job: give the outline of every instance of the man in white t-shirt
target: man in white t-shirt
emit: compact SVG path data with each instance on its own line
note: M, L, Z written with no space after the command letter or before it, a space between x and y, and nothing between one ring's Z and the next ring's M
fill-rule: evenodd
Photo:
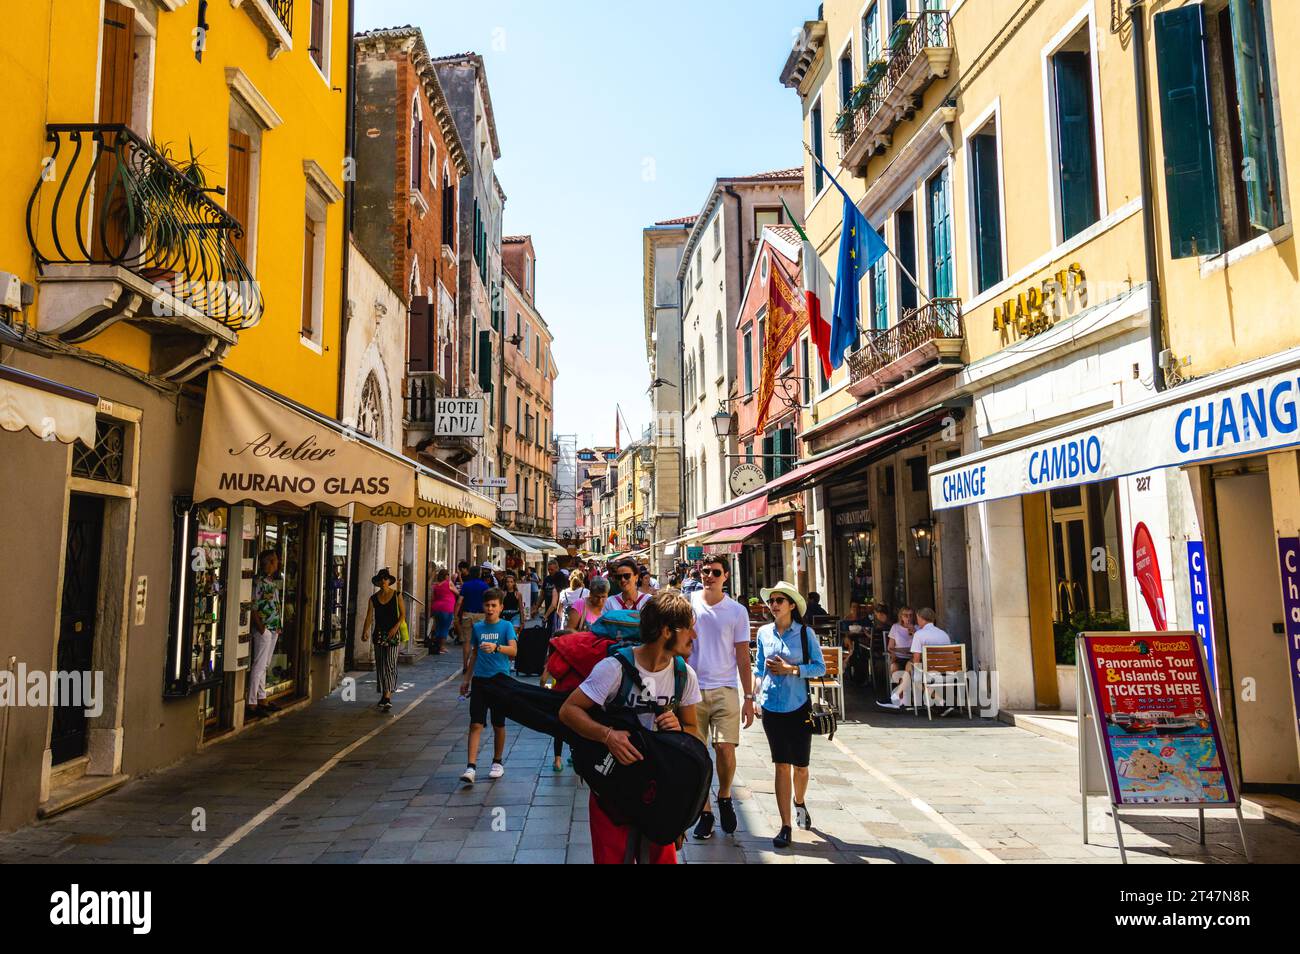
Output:
M606 658L597 663L585 681L567 697L560 711L560 721L585 738L603 743L620 765L628 765L642 758L627 732L603 725L590 715L595 707L631 709L645 728L657 731L695 732L696 712L701 696L697 674L684 661L691 653L695 636L690 602L682 595L668 590L653 597L641 610L640 629L642 644L631 651L641 686L630 684L626 695L620 698L625 672L618 658ZM648 863L676 864L676 845L648 846L630 826L618 823L606 813L593 793L589 799L589 815L594 863L622 863L633 840L640 841ZM684 679L678 692L678 666L684 669Z
M928 607L920 610L917 615L921 624L912 637L910 647L914 664L919 665L922 659L922 650L927 646L950 645L952 640L948 633L939 628L936 624L936 611Z
M691 594L690 598L695 617L696 639L690 662L698 676L702 698L697 710L697 736L704 742L713 744L718 784L718 806L722 831L727 834L735 833L737 821L731 797L731 787L736 767L736 749L740 741L741 723L747 729L754 721L754 698L749 650L749 615L746 609L726 594L724 589L729 573L726 558L709 554L701 563L702 589ZM694 832L696 839L708 839L713 833L714 816L707 798ZM744 688L744 702L741 706L740 686Z

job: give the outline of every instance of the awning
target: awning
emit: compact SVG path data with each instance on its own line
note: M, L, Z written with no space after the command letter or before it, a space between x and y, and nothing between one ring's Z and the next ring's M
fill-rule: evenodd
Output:
M404 503L415 499L415 463L335 421L226 370L217 369L209 373L194 495L196 500L220 500L227 503L288 504L300 507L322 504L338 509L353 504L377 507L386 503Z
M707 536L703 542L705 546L725 544L741 543L761 531L768 526L768 521L729 528Z
M519 534L519 538L527 543L538 552L553 556L569 556L568 550L557 542L551 539Z
M493 500L457 482L421 467L416 479L416 498L408 505L388 503L372 508L359 504L354 508L353 521L363 522L443 526L492 527L497 508Z
M523 537L517 537L501 527L494 526L489 529L490 534L508 546L516 549L528 555L541 555L541 551L525 542Z
M800 492L827 480L851 466L862 466L893 452L896 448L921 439L941 429L945 421L963 412L954 409L942 408L928 411L919 416L874 432L858 440L848 447L802 464L795 469L769 482L763 490L770 498L781 497Z
M1192 465L1216 459L1262 453L1300 445L1300 347L1222 371L1138 401L933 467L930 472L931 506L937 510L1144 473L1162 468Z
M65 444L78 440L93 448L96 442L96 413L99 401L96 395L8 366L0 365L0 428L9 431L29 430L42 439L52 437Z

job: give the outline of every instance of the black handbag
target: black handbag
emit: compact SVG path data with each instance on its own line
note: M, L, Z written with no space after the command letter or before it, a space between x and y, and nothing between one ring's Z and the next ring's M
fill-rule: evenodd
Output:
M813 734L825 736L832 742L837 728L837 720L835 711L832 707L821 701L814 701L811 693L810 680L804 679L809 697L807 723L811 728ZM808 638L808 629L807 625L802 625L801 638L804 663L810 662L810 650Z

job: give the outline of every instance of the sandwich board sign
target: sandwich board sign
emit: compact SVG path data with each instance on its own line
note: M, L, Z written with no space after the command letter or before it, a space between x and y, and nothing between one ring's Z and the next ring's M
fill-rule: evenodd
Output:
M1224 748L1199 634L1191 631L1081 633L1077 638L1080 791L1083 808L1083 841L1088 844L1088 795L1108 795L1122 862L1127 863L1118 811L1197 808L1201 844L1205 842L1204 815L1205 808L1235 808L1244 850L1249 861L1237 786Z

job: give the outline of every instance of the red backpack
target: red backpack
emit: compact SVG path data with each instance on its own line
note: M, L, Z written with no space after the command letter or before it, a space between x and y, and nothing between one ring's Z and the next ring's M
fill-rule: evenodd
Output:
M598 662L607 657L616 640L610 637L587 631L572 631L555 636L549 641L550 651L544 670L555 679L554 690L568 694L577 688L589 675Z

